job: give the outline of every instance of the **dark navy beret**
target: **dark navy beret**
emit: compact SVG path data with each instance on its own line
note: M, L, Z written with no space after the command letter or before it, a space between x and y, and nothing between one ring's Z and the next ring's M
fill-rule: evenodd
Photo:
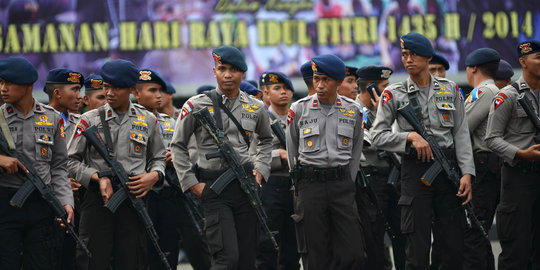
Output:
M103 88L103 78L99 75L91 75L84 79L84 81L85 91L92 90L98 90Z
M38 74L36 69L33 64L26 59L21 57L11 57L0 60L0 77L4 80L12 83L21 85L32 84L37 80Z
M402 49L408 49L420 56L429 57L434 56L435 52L429 39L423 35L415 32L411 32L407 34L402 36L401 36L400 40Z
M176 92L176 90L173 85L168 82L166 82L166 88L162 91L168 94L175 94Z
M294 88L291 81L290 80L286 75L280 72L268 72L267 71L264 85L269 85L281 83L285 84L289 90L290 89L293 93L294 92Z
M260 75L259 80L259 87L263 86L264 84L265 86L265 78L267 73L265 72L264 72Z
M358 68L350 66L346 66L346 77L349 76L353 76L357 77L356 73L357 73Z
M63 84L78 84L82 87L84 84L84 77L81 73L65 68L56 68L49 71L46 78L46 83Z
M206 91L208 91L212 90L216 88L215 86L207 85L203 85L199 87L196 90L197 94L200 94Z
M242 71L246 72L248 68L247 67L244 56L241 51L234 47L230 46L221 46L221 47L214 49L212 53L215 62L227 63L236 67Z
M448 70L449 68L449 63L446 59L446 58L441 55L437 53L435 53L432 57L431 62L430 60L429 64L439 64L444 66L445 70Z
M311 78L313 77L313 73L311 61L308 61L302 65L300 69L301 73L303 78Z
M156 83L160 85L161 85L163 91L167 90L167 86L165 80L161 77L159 73L153 70L149 69L140 69L139 71L139 75L137 83L139 84L144 83Z
M495 76L494 75L494 79L500 80L511 79L514 74L514 72L512 66L506 61L502 59L501 58L498 69Z
M526 41L519 44L517 48L518 53L519 57L536 52L539 52L540 50L540 41L534 40L529 40L531 41Z
M262 91L261 91L257 88L248 82L246 81L242 81L239 88L240 88L241 91L248 93L248 94L259 98L262 97Z
M384 66L376 65L368 65L370 66L365 66L357 70L357 78L363 80L384 80L389 79L389 78L393 72L394 71L390 68Z
M346 70L344 62L338 57L332 54L326 54L324 55L317 56L311 59L312 69L314 74L322 75L326 75L339 80L345 78Z
M466 58L465 63L466 66L475 66L484 64L492 62L498 62L500 61L500 57L499 53L495 50L490 48L479 48L470 53L469 54Z
M130 61L125 60L121 59L116 59L105 63L100 70L100 74L105 82L109 83L116 87L123 88L129 88L136 85L139 75L137 67Z

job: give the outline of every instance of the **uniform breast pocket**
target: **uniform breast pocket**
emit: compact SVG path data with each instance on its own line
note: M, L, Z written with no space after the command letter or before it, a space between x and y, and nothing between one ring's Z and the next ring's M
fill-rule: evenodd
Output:
M253 134L255 131L256 124L255 120L247 119L241 119L241 123L242 127L246 133L247 136L251 139ZM241 137L239 138L242 143L244 140L241 134L240 135Z
M535 130L534 126L530 120L529 119L524 109L518 104L517 109L516 107L515 113L516 121L513 121L509 123L509 127L518 133L533 133Z
M143 157L146 152L146 148L148 140L148 136L145 134L132 132L130 136L130 141L129 145L130 145L129 153L131 157Z
M35 134L35 142L36 160L41 161L49 161L53 158L52 157L51 149L54 144L54 141L52 136L48 134L44 133L38 133L40 134Z
M441 126L446 127L453 127L454 125L454 117L453 115L456 109L453 103L442 102L436 104L437 106L438 113Z
M301 152L314 152L319 150L320 148L320 141L319 126L314 126L312 127L308 127L300 129L300 147L299 147Z
M338 149L345 149L343 150L351 149L353 144L352 139L353 139L354 129L353 127L342 125L338 125Z

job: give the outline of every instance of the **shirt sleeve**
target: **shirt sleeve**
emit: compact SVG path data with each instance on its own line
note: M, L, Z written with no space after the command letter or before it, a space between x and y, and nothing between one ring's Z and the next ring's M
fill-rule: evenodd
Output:
M74 200L70 182L68 178L67 166L67 162L68 158L66 144L65 133L60 126L57 118L57 129L55 130L54 139L53 152L52 159L50 163L51 175L51 185L55 195L58 199L62 205L70 205L74 208Z
M297 162L298 154L298 144L299 139L297 123L299 116L300 110L297 109L299 103L293 103L290 108L288 114L287 123L287 127L285 131L286 137L286 144L288 161L290 169L293 169L298 161Z
M259 114L257 126L255 131L257 135L258 141L256 154L255 156L254 169L260 173L261 173L264 179L268 180L270 175L271 153L273 145L272 143L273 139L272 132L270 126L270 122L269 117L267 111L263 109L259 109Z
M357 105L359 112L355 115L357 116L356 123L354 130L354 135L352 154L352 158L349 165L350 169L351 177L352 181L355 181L357 173L360 168L360 161L362 154L363 143L364 133L364 124L363 124L365 112Z
M456 94L454 100L454 105L456 109L454 113L454 126L452 132L454 139L454 144L457 158L458 165L460 168L463 175L468 174L475 175L475 169L473 156L472 149L472 145L470 137L468 123L465 114L465 110L464 105L459 95L459 90L457 86L455 86Z
M384 90L382 94L379 103L376 117L372 129L373 143L378 149L398 153L402 153L406 152L407 136L409 132L395 131L392 130L392 126L397 117L397 103L393 96L392 90Z
M164 174L165 168L165 162L166 158L165 153L166 150L163 141L159 128L158 124L154 121L153 129L152 129L148 140L147 157L147 172L158 171Z
M70 175L74 175L78 182L87 188L91 180L91 176L99 170L90 166L84 162L88 150L86 137L82 136L82 131L87 128L90 127L91 123L87 116L83 115L80 119L77 125L73 136L70 140L67 147L68 151L68 161L67 165L68 169Z
M469 132L473 133L476 129L488 116L490 107L492 103L493 95L491 90L487 88L478 89L479 92L482 91L482 93L479 93L477 100L470 102L466 102L465 105L466 118L468 123Z
M486 134L486 145L495 153L508 161L514 161L517 152L519 148L504 140L504 136L507 125L511 118L515 103L514 96L510 93L501 90L497 97L493 101L489 113Z

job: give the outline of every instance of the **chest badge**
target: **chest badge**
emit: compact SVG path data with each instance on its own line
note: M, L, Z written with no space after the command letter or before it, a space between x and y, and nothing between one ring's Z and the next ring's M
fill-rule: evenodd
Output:
M39 120L41 121L35 122L36 125L43 126L50 126L54 124L48 121L48 116L46 115L39 115Z
M148 126L145 121L145 115L137 115L137 121L133 121L133 122L135 125L147 127Z
M242 103L242 107L245 111L249 112L253 112L251 113L255 112L253 108L247 103Z

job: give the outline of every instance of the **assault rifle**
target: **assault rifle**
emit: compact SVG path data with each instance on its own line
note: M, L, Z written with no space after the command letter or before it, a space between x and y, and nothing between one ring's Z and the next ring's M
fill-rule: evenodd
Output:
M437 176L444 170L446 177L456 189L459 189L461 177L455 167L451 165L450 161L446 156L433 135L426 130L420 120L419 120L410 104L406 105L398 110L399 114L403 116L409 124L413 127L414 131L421 135L429 144L435 158L432 165L421 178L421 180L426 186L430 186ZM486 239L488 236L480 221L478 219L474 213L471 203L469 203L463 206L468 222L470 226L471 221L476 225Z
M239 155L232 146L225 138L224 132L218 128L214 119L206 107L198 112L194 113L195 117L208 132L212 136L218 147L218 151L206 153L206 159L220 158L224 158L229 165L229 169L224 172L209 188L220 195L224 188L235 179L239 179L238 180L242 189L247 195L249 200L266 235L272 242L276 250L280 250L274 236L278 233L270 230L266 221L267 215L262 206L262 203L258 194L258 190L259 186L256 181L251 172L247 173L242 164L241 164Z
M99 134L96 126L92 126L82 132L82 134L101 156L111 169L103 171L97 173L99 177L108 177L112 180L115 179L117 183L117 190L105 205L113 214L123 202L128 199L143 223L147 233L157 253L166 269L172 270L167 261L166 255L159 246L157 233L154 228L152 221L141 198L137 198L136 195L130 193L130 190L127 184L129 181L129 177L121 163L112 158L109 154L106 146Z

